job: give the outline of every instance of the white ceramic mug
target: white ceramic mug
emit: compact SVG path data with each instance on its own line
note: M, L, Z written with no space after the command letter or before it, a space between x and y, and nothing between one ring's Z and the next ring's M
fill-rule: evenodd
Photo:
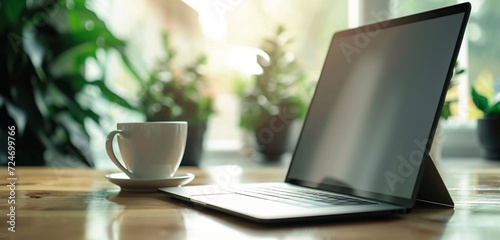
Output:
M110 132L106 140L106 148L108 155L116 166L132 179L161 179L171 177L177 171L184 153L187 135L187 122L183 121L170 121L166 122L153 122L117 123L117 129ZM113 150L112 141L117 134L119 148L124 164L120 163Z

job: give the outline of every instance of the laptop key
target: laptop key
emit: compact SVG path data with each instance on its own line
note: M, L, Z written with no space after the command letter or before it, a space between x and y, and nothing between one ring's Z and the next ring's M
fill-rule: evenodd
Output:
M345 205L343 206L351 205L370 204L371 202L354 199L327 193L310 191L311 190L304 190L296 191L296 189L288 189L268 187L256 187L247 186L234 189L237 193L269 200L290 204L305 207L323 207L339 205Z
M239 194L255 197L267 200L289 204L302 207L315 207L318 205L315 205L309 202L302 201L298 201L295 199L290 199L273 196L261 194L259 194L251 192L239 191L235 191Z

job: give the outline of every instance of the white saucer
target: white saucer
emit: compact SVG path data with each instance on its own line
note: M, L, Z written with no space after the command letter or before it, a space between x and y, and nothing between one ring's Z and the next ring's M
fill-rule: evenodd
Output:
M114 173L110 174L107 174L106 177L110 182L120 186L122 190L126 191L145 192L153 192L157 191L157 188L168 187L175 187L184 185L190 182L194 179L195 175L190 173L176 173L173 177L164 179L130 179L126 174L122 173Z

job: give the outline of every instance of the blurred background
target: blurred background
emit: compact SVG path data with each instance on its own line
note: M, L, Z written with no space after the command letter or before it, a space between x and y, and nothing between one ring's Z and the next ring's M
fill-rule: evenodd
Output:
M250 165L255 164L267 165L286 164L293 148L317 80L333 33L337 31L384 19L408 15L461 2L456 0L429 0L413 1L391 0L292 0L146 0L142 1L124 0L58 0L45 1L23 0L0 0L0 19L0 69L2 76L0 92L0 145L7 146L8 126L16 126L16 160L18 165L57 166L111 168L112 164L105 153L104 144L107 133L116 128L116 122L186 120L190 124L188 146L182 164L204 166L226 164ZM480 146L476 136L476 119L483 117L483 112L476 108L470 94L471 86L491 101L497 101L500 88L500 49L497 27L500 22L500 2L491 0L472 0L473 9L459 58L453 85L448 92L446 110L440 125L439 152L444 157L475 157L480 155ZM9 154L4 149L0 151L0 162L5 165Z

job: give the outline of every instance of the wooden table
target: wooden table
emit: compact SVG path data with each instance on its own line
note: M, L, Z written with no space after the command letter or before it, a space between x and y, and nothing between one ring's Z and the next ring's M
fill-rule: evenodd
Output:
M88 169L30 168L16 168L15 205L8 204L10 194L7 168L0 168L0 239L252 239L434 239L438 238L451 239L500 239L500 168L488 169L450 169L442 173L445 180L456 203L455 209L434 208L427 206L420 206L409 214L391 216L381 219L367 219L267 226L257 224L177 201L158 193L141 193L123 192L104 178L106 172ZM243 169L232 166L223 166L206 169L180 168L180 172L194 172L197 177L191 184L215 183L222 185L239 182L278 181L283 180L286 172L283 168L265 168ZM9 206L15 206L15 233L8 231Z

